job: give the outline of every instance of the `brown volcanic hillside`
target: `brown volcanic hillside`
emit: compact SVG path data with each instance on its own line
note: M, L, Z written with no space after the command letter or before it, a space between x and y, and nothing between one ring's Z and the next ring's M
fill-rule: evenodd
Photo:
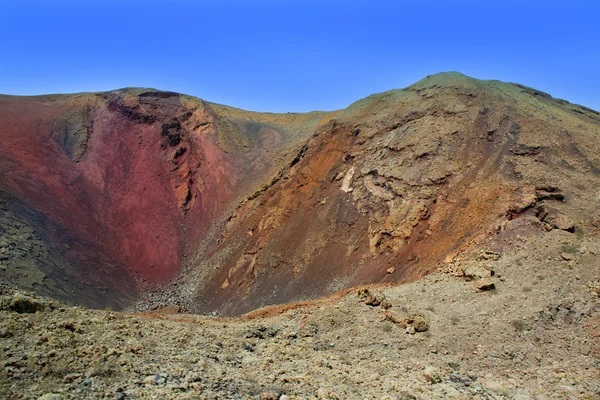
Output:
M313 131L326 115L321 113L278 115L245 112L173 93L138 89L127 89L108 93L30 97L0 96L0 279L51 296L94 307L122 308L137 298L136 292L146 284L163 283L176 276L186 255L194 251L207 229L235 204L281 167L281 160Z
M175 285L169 285L150 295L144 306L178 305L195 312L243 313L264 305L316 298L356 285L414 280L466 251L485 245L497 251L519 235L537 235L550 229L592 233L597 229L600 198L600 114L519 85L476 80L454 73L433 75L405 89L374 95L336 113L278 114L251 113L172 93L138 89L82 95L0 98L0 279L48 295L94 307L122 308L140 297L137 291L178 278Z
M355 285L413 280L435 269L440 264L490 239L497 240L489 250L501 250L513 237L555 229L587 233L597 228L600 199L600 113L559 100L525 87L493 81L479 81L454 73L433 75L405 89L379 94L357 102L318 129L295 159L278 174L272 185L253 196L232 214L225 229L213 234L211 243L190 262L190 272L182 277L178 291L183 304L195 312L217 311L228 314L244 313L261 306L320 297Z

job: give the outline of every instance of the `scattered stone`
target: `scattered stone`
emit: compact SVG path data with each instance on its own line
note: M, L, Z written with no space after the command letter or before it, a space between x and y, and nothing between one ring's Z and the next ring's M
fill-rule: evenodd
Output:
M596 214L591 217L591 225L596 228L600 229L600 212L596 212Z
M491 279L487 278L483 278L476 282L476 288L481 291L487 291L495 289L495 284Z
M372 294L368 289L359 289L357 292L358 297L362 301L367 305L374 307L378 307L384 301L385 301L383 297Z
M461 394L458 390L453 387L449 385L444 385L444 393L446 398L461 398Z
M400 391L398 394L398 399L401 400L416 400L417 398L415 396L408 392L404 391Z
M429 326L428 324L423 317L419 315L416 315L413 317L412 324L416 332L425 332L429 330Z
M511 217L522 213L528 209L536 205L537 201L537 197L535 191L528 190L521 194L520 198L516 200L509 206L508 215Z
M384 311L384 320L387 320L395 324L401 328L405 328L407 333L412 334L429 331L429 325L423 317L419 315L411 315L404 313L399 315L391 311Z
M507 392L506 388L501 384L498 382L489 380L485 382L485 387L489 390L496 393L501 394L506 394Z
M496 252L491 251L487 250L489 251L483 251L479 254L479 258L483 260L491 260L496 261L500 259L500 254Z
M60 394L48 393L50 394L46 394L38 398L38 400L64 400L66 399L65 396L64 396Z
M386 270L388 274L393 274L396 270L396 268L395 267L391 267Z
M267 388L262 391L260 395L260 399L263 400L279 400L280 398L280 394L277 390L269 388Z
M387 320L397 325L402 328L406 328L408 326L408 322L410 318L411 317L407 314L403 314L399 315L391 311L385 311L384 314L384 320Z
M38 311L43 311L47 308L45 304L34 298L18 292L13 295L14 296L9 306L9 309L18 313L34 313Z
M165 385L167 381L168 375L167 373L160 373L159 375L155 376L155 379L156 385Z
M73 374L69 374L63 377L63 383L70 383L80 378L81 378L82 375L78 373L71 373Z
M494 271L492 267L486 265L479 262L469 262L466 266L462 267L463 275L469 280L479 278L483 279L484 278L489 278L494 276Z
M369 295L365 300L365 304L370 306L375 307L379 306L381 304L381 300L377 297L373 295Z
M543 147L533 146L529 146L522 144L512 144L509 149L511 153L515 155L522 156L535 156L540 154L543 149Z
M164 373L160 373L162 374L151 375L146 377L143 381L144 384L151 386L157 386L164 385L166 384L168 375Z
M426 381L427 381L432 384L438 383L441 382L441 379L438 372L435 368L431 366L427 366L424 370L422 374Z
M355 168L351 167L346 173L343 181L341 186L341 190L347 193L351 192L353 189L351 186L355 170Z
M538 201L547 200L554 200L562 202L564 201L565 195L561 191L561 190L555 187L551 186L546 186L544 187L536 188L536 196Z
M366 299L369 295L370 297L370 291L367 289L358 289L357 294L358 298L362 300Z
M563 252L562 251L561 256L562 258L567 261L571 261L574 260L574 255L569 253Z
M575 228L575 226L574 221L569 218L569 217L562 215L558 215L549 221L551 225L555 228L566 231L573 232L574 232Z

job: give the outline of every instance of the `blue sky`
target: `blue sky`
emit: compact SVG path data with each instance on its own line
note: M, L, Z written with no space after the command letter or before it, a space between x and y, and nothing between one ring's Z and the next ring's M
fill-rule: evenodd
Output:
M212 101L251 110L282 112L338 109L370 94L408 85L431 73L454 70L478 78L518 82L548 92L554 96L600 110L600 3L591 1L406 1L264 0L244 1L222 0L191 1L177 0L91 0L69 1L0 0L0 94L34 94L108 90L129 86L151 87L194 95Z

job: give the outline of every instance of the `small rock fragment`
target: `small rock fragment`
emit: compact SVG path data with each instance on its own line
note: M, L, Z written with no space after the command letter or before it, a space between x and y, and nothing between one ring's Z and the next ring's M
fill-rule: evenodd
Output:
M43 311L46 309L46 305L34 298L20 293L15 293L12 301L9 306L9 309L18 313L34 313L38 311Z
M368 289L360 289L357 291L357 295L359 299L363 300L370 296L370 293Z
M351 167L346 173L343 181L341 186L341 190L347 193L352 191L353 188L351 187L352 181L354 175L355 169L354 167Z
M446 398L460 398L462 397L459 391L453 387L449 385L445 385L444 389Z
M80 378L81 378L81 374L77 373L72 373L63 377L63 383L70 383Z
M491 260L495 261L499 260L500 256L500 254L492 251L482 251L480 254L480 258L483 260Z
M376 297L377 296L371 295L365 299L365 304L370 306L375 307L379 306L381 304L381 300Z
M600 228L600 212L596 212L596 214L592 216L591 221L591 225L596 228Z
M494 282L487 278L484 278L479 280L476 284L476 288L481 291L486 291L490 290L495 289L495 285Z
M561 256L564 260L569 261L573 260L574 258L573 254L568 253L564 252L560 254L562 255Z
M485 382L485 387L489 390L500 394L504 394L507 392L503 385L498 382L489 380Z
M401 400L416 400L417 398L413 395L411 393L404 391L402 391L398 393L398 399Z
M48 393L50 394L46 394L38 398L38 400L63 400L67 399L62 395L60 394Z
M416 332L426 332L429 328L428 324L422 316L416 315L413 318L412 324Z
M280 398L280 394L277 390L268 388L262 391L260 397L261 400L279 400Z
M575 225L573 221L568 217L564 215L559 215L551 219L550 224L555 228L566 231L573 232L574 232L575 228Z
M532 207L537 203L537 197L535 192L531 190L528 190L521 194L520 198L516 199L510 206L508 211L510 216L512 216L520 214Z
M441 378L440 378L439 374L435 368L431 366L429 366L424 369L423 374L423 378L424 376L425 380L432 384L438 383L441 382Z
M477 278L489 278L494 276L494 270L489 266L478 263L470 263L463 268L464 276L469 280Z
M143 383L149 386L156 385L157 385L160 378L160 376L158 375L150 375L145 378L144 377Z
M384 319L389 321L397 325L402 328L406 328L408 325L408 321L410 317L406 314L398 315L395 313L391 311L385 311L384 314Z

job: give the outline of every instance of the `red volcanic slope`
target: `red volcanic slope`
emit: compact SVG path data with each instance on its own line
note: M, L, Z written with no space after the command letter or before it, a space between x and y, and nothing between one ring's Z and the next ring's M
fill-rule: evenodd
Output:
M122 306L131 301L140 285L166 282L178 272L186 253L194 250L210 225L217 221L223 210L239 200L253 182L266 179L278 165L273 159L249 165L248 160L260 160L261 153L270 150L279 152L302 138L280 128L270 115L266 123L260 122L260 115L209 104L173 93L136 90L124 90L111 93L32 97L0 96L0 192L13 209L5 211L19 214L28 227L51 224L70 237L63 243L45 228L33 229L39 240L42 235L52 261L32 260L47 277L34 285L36 290L93 306ZM110 279L120 282L116 288L101 284L95 300L90 302L89 286ZM28 217L15 209L16 199L29 211ZM56 276L55 264L66 264L62 276ZM320 118L316 113L309 122L305 116L302 122L312 126ZM52 293L57 280L61 281L61 292ZM115 296L125 299L117 304L108 298Z

